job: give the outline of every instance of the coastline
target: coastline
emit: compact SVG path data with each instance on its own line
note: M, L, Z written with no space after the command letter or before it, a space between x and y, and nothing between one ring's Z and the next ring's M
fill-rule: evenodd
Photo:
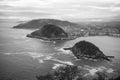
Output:
M60 41L64 40L62 41L67 40L74 40L81 37L89 37L102 36L106 36L113 37L120 38L120 33L119 35L118 33L119 36L113 35L92 35L88 36L90 35L85 36L87 35L83 36L70 36L67 38L48 38L34 35L28 34L27 33L26 37L33 38L40 39L44 41L50 42L51 41Z
M39 39L46 41L53 41L66 40L72 40L77 39L73 37L63 38L49 38L38 36L34 35L34 36L30 34L29 33L26 37L34 38ZM78 38L78 37L77 36L77 38Z

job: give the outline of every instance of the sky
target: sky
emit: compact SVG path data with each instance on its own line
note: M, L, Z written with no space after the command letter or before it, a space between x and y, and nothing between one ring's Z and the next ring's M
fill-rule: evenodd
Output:
M0 19L12 19L27 20L36 19L45 18L65 20L76 22L83 21L120 21L120 0L0 0Z

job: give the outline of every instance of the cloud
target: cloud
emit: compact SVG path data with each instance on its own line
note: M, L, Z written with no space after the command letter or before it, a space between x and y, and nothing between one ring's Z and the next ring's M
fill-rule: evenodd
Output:
M62 19L76 21L88 19L97 19L102 20L106 18L107 19L111 19L116 16L119 16L120 14L120 0L0 0L0 7L1 7L0 11L1 13L11 17L19 17L34 18L51 18ZM3 14L2 16L4 17Z

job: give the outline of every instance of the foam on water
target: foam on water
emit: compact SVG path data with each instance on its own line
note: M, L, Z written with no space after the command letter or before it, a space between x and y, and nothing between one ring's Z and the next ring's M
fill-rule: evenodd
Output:
M33 59L42 57L45 56L41 53L33 52L20 52L18 53L3 53L6 55L11 55L20 54L24 55L22 54L27 55L33 58Z
M29 56L33 58L33 59L37 59L39 62L40 63L44 63L44 61L54 61L55 62L53 67L51 68L55 69L61 66L68 65L73 65L75 64L71 62L73 61L62 60L55 57L56 53L51 53L48 55L49 54L44 55L46 54L43 55L43 53L31 52L21 52L19 53L3 53L6 55L20 54L24 54ZM87 73L83 75L86 76L95 76L97 72L105 72L109 74L113 73L115 71L111 68L108 68L104 66L97 67L93 67L86 65L85 64L82 68L81 65L79 68L85 71L87 71Z
M44 63L44 61L51 61L49 60L53 61L63 64L71 65L75 65L70 61L64 61L56 58L53 56L57 53L52 53L48 55L49 54L45 55L45 53L43 56L43 53L31 52L22 52L18 53L3 53L6 55L11 55L20 54L24 55L22 54L27 55L33 58L33 59L37 59L39 62L40 63Z
M95 76L97 72L103 72L104 73L105 72L109 74L114 72L115 71L111 68L107 68L103 66L98 67L94 67L87 66L83 67L83 69L88 71L88 73L83 76L85 76L92 75L90 76Z
M66 66L63 64L54 64L54 67L53 65L52 69L56 69L62 66Z
M71 62L73 61L62 60L55 57L54 55L56 55L56 53L52 53L48 55L49 54L45 55L45 53L43 56L43 53L31 52L21 52L19 53L3 53L6 55L23 54L28 55L29 56L33 58L33 59L37 59L39 62L40 63L44 63L44 61L53 61L54 63L52 64L54 64L52 68L52 69L56 69L62 66L70 65L74 65L75 64ZM98 74L95 73L100 72L105 73L103 72L110 74L111 74L115 71L111 68L108 68L104 66L94 67L92 67L88 65L84 65L83 67L81 66L77 67L80 68L82 71L83 69L83 76L86 77L90 76L94 77ZM85 74L84 72L85 70Z
M52 60L63 64L71 65L75 65L70 61L64 61L54 58L50 60Z
M63 52L61 53L66 54L73 55L71 51L69 50L64 50L63 48L60 48L56 50Z
M62 64L73 65L75 65L70 61L65 61L55 58L51 55L47 56L43 56L45 57L41 59L40 58L38 59L40 63L43 63L45 61L54 61Z
M113 73L115 71L111 68L110 67L107 71L107 73Z

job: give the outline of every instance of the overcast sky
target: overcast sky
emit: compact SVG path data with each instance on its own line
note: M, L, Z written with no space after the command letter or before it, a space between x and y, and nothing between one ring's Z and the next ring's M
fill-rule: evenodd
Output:
M23 20L43 18L48 18L59 19L71 21L77 22L82 21L109 21L113 20L117 21L120 20L120 0L0 0L0 19L18 19Z

